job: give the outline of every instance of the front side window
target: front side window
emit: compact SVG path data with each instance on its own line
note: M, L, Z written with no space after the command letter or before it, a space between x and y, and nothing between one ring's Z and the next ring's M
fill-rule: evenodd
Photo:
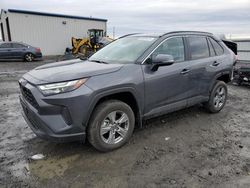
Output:
M209 56L209 50L206 37L198 36L190 36L192 37L188 37L189 45L190 46L191 58L193 60L204 58L210 57Z
M183 39L182 37L174 37L176 38L172 38L168 39L164 42L153 52L152 56L154 57L160 54L172 55L175 61L175 62L179 62L184 61L185 57L185 55Z
M10 43L4 43L0 45L0 48L11 48L12 47Z
M152 37L148 37L140 36L138 37L134 36L130 36L132 37L127 37L119 39L111 43L98 51L89 58L89 61L99 61L107 63L121 64L125 64L134 63L156 40L158 38Z
M208 40L210 40L215 50L217 56L218 55L219 56L223 54L224 52L224 51L220 44L217 44L219 43L215 41L215 40L211 38Z

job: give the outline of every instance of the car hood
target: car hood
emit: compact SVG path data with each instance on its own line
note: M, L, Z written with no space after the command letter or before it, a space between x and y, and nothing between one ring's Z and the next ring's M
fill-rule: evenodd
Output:
M61 62L52 63L38 67L25 74L23 77L31 83L36 84L52 83L65 81L83 78L114 72L119 70L123 65L119 64L105 64L87 61L85 61L78 59L74 59L76 60L61 61Z

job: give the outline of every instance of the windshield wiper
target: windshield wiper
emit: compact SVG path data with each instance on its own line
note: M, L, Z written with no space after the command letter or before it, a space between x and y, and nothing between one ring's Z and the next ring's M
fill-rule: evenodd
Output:
M88 60L91 62L101 63L104 64L109 64L107 62L96 60Z

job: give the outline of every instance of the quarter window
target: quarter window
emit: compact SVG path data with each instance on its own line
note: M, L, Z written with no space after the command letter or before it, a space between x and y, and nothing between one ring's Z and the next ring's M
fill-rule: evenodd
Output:
M179 62L184 61L185 58L183 38L181 37L174 37L176 38L172 38L168 39L164 42L153 52L152 56L156 57L159 53L160 54L172 55L175 61L175 62Z
M189 45L190 46L191 58L193 60L204 58L210 57L209 56L209 51L207 41L205 37L196 36L192 37L194 36L190 37L188 37Z
M209 40L210 40L215 50L217 56L218 55L222 55L224 52L224 51L220 44L217 43L219 42L217 42L213 39L210 38Z
M212 45L210 40L208 40L209 47L210 55L210 56L214 57L212 56L216 56L215 50L214 49Z

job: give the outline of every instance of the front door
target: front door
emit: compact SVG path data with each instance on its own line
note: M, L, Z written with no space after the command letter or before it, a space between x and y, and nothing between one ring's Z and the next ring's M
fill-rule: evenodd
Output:
M189 72L188 65L189 62L185 62L185 50L183 37L172 37L167 39L154 51L150 57L146 62L150 62L150 58L151 58L159 54L166 54L174 56L175 63L171 65L167 66L163 66L159 67L157 71L153 71L149 68L151 67L150 63L146 63L143 67L145 82L145 110L144 115L149 115L166 111L173 111L173 109L177 109L185 107L187 104L187 94L189 91L189 81L188 76Z
M11 43L2 43L0 46L0 59L7 59L11 58L11 52L12 48Z

